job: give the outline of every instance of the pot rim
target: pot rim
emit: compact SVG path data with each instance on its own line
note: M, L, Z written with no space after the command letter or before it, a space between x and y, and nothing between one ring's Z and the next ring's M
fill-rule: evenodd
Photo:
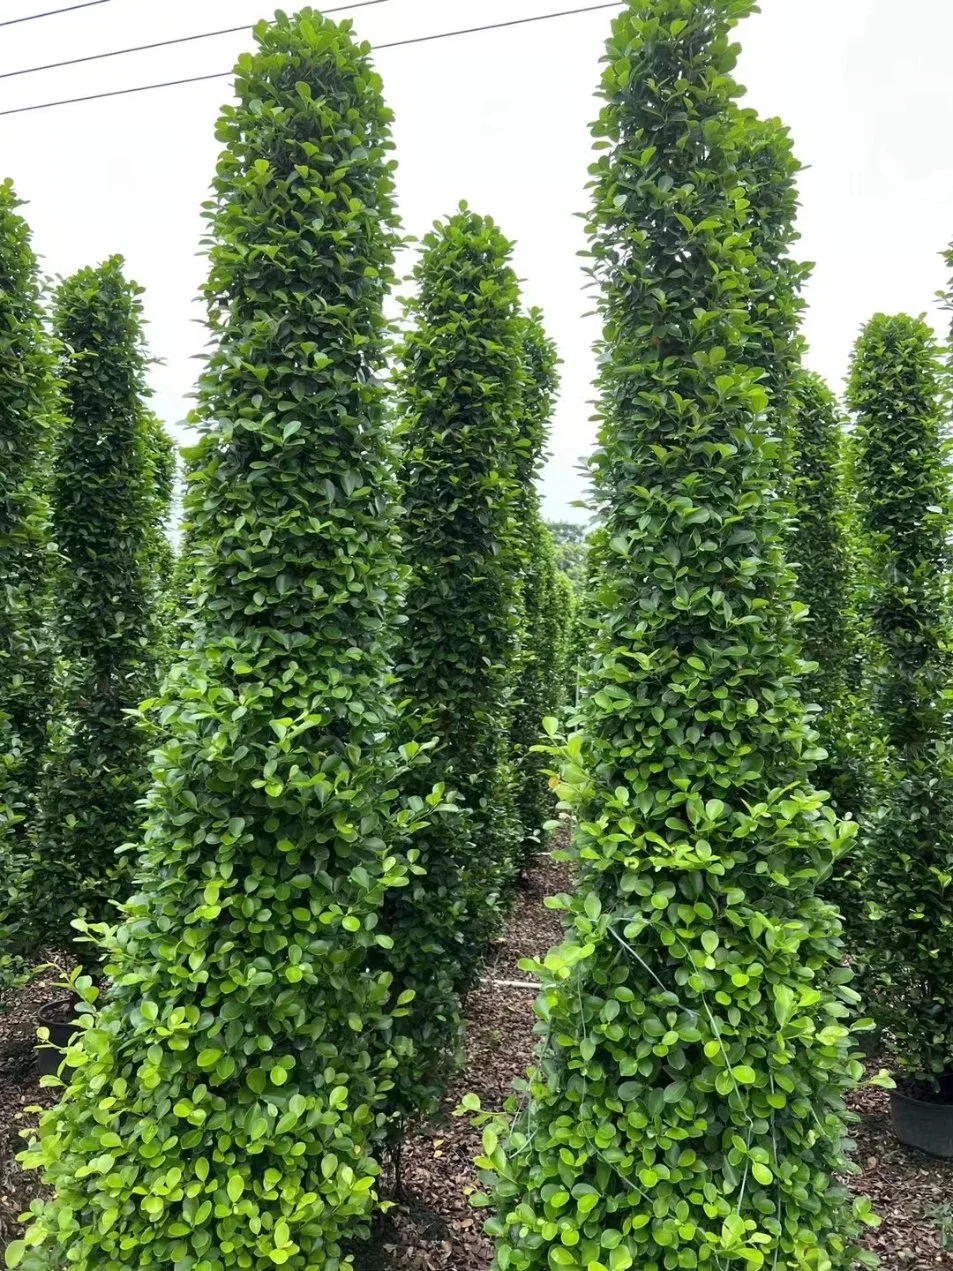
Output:
M64 994L44 1001L37 1009L35 1017L45 1026L56 1025L71 1027L77 1025L78 1021L75 1011L76 999ZM58 1017L51 1017L51 1013L63 1004L68 1004L74 1007L73 1016L69 1019Z
M953 1112L953 1101L931 1100L918 1099L913 1096L904 1093L898 1089L894 1089L889 1092L891 1102L901 1102L919 1107L933 1109L947 1109Z

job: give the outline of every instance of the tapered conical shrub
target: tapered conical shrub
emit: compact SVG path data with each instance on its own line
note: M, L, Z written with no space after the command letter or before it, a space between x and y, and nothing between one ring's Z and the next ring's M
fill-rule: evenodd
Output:
M868 838L862 882L868 913L863 981L873 1014L893 1035L900 1071L927 1085L953 1081L953 912L950 905L950 880L953 876L953 757L949 698L951 619L946 591L950 565L951 510L947 442L944 436L944 372L934 334L923 320L901 315L876 315L865 328L855 348L848 386L848 403L854 417L854 469L867 556L866 588L873 632L873 708L887 747L880 813Z
M237 64L236 103L223 109L217 131L224 145L208 207L210 271L205 291L215 344L198 395L206 435L191 458L187 514L194 575L190 646L168 676L154 716L165 740L155 758L139 890L109 946L113 986L71 1053L77 1069L60 1105L45 1114L26 1163L42 1167L53 1198L36 1204L25 1241L13 1247L24 1266L246 1268L342 1268L342 1239L361 1233L371 1208L396 1056L391 1043L403 1009L376 954L390 945L379 919L386 892L406 881L408 836L423 814L400 804L403 758L395 752L390 649L400 590L392 457L383 404L384 303L396 240L389 113L368 53L349 29L308 11L256 27L257 49Z
M604 326L600 379L601 436L593 465L601 511L598 626L583 708L583 733L569 742L562 792L577 813L578 891L561 901L568 912L568 939L541 963L540 1052L515 1128L488 1126L482 1165L492 1183L497 1269L701 1267L852 1268L855 1226L844 1185L845 1093L861 1071L851 1059L847 1018L856 998L846 986L836 912L814 897L815 886L848 835L808 784L811 744L798 691L790 575L780 551L786 512L776 495L781 464L764 381L783 394L797 350L792 316L802 269L790 263L791 224L760 241L758 209L745 200L753 118L737 106L731 28L753 6L745 0L632 0L615 20L607 48L590 232ZM773 254L774 298L771 314L760 308L761 269Z
M556 345L546 336L541 313L532 309L525 320L523 336L525 368L516 473L519 489L519 517L522 528L522 624L511 736L517 780L517 810L523 835L518 864L525 867L544 842L544 826L553 815L554 804L545 773L547 760L533 749L543 740L542 719L556 713L562 701L560 665L563 634L554 544L541 516L539 496L536 487L558 386Z
M50 618L53 561L49 536L48 483L50 455L57 417L55 354L44 324L37 262L32 248L29 227L18 209L22 206L9 180L0 184L0 984L13 973L14 940L7 924L29 900L20 888L22 843L34 817L52 703L54 654Z
M471 841L463 867L464 907L458 918L463 981L467 981L499 924L501 903L516 874L520 835L509 733L519 639L522 550L519 486L516 471L520 443L523 369L523 330L517 281L510 262L511 247L494 222L463 207L426 236L415 276L419 289L409 311L414 321L402 348L398 385L405 430L403 464L405 556L410 569L400 664L401 686L436 734L435 771L440 780L463 796Z

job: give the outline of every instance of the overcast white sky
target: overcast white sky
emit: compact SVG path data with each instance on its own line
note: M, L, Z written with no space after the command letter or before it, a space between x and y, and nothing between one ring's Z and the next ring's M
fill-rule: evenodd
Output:
M953 236L953 78L948 69L953 41L953 0L834 0L763 0L763 13L743 24L741 77L753 106L790 124L801 162L803 256L816 262L806 323L810 363L840 389L851 345L862 322L875 310L925 312L942 328L933 293L946 282L939 252ZM585 491L575 466L591 445L592 326L577 252L585 246L581 223L598 61L611 14L602 11L516 28L379 52L378 63L395 116L400 200L407 231L418 235L465 197L475 209L492 213L515 242L526 302L542 305L564 361L562 391L543 488L546 514L582 519L585 513L571 506ZM0 118L0 175L14 178L48 271L64 274L118 251L128 259L130 274L145 286L151 352L165 362L153 372L157 411L172 425L185 415L203 336L193 299L205 269L196 254L201 228L199 211L217 156L212 127L228 81L216 81ZM0 29L0 109L229 68L249 37L233 35L25 77L1 78L5 71L255 20L270 11L257 0L110 0L90 9ZM374 44L596 2L583 0L387 0L355 14L358 31ZM0 20L60 6L69 0L0 0Z

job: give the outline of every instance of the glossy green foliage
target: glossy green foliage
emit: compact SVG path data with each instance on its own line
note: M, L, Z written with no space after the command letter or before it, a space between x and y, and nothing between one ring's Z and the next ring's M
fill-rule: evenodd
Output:
M257 50L237 64L235 104L224 108L217 127L222 151L208 209L210 270L205 292L214 340L197 402L206 433L190 460L189 529L195 574L192 641L167 678L154 715L164 740L155 756L140 889L108 947L113 985L71 1054L77 1069L60 1105L44 1114L26 1162L43 1168L54 1197L36 1202L25 1242L13 1255L26 1267L247 1269L343 1267L342 1238L360 1234L373 1204L379 1143L401 1042L393 1037L405 1008L377 956L391 944L379 921L387 891L403 884L421 807L403 806L397 792L405 761L395 750L390 647L401 586L391 445L383 405L384 304L396 240L389 115L367 49L341 26L306 11L256 27Z
M0 183L0 753L0 925L28 901L19 890L22 840L33 819L52 701L54 653L49 632L52 565L46 492L49 458L56 417L55 355L44 325L38 270L27 223L19 213L20 203L10 182ZM7 930L0 937L0 983L12 975L12 944Z
M462 978L466 983L499 923L501 899L514 879L520 836L508 734L521 613L519 579L522 551L517 464L521 449L523 334L517 280L510 263L511 246L494 223L464 207L426 235L415 275L419 290L409 309L414 321L402 348L397 390L405 423L403 464L405 557L410 567L400 671L403 689L439 737L435 763L440 779L463 795L470 838L462 864L464 907L458 921Z
M174 442L158 418L150 414L146 418L149 476L152 492L152 515L147 551L150 563L150 581L156 592L157 655L164 671L177 649L177 620L178 598L175 586L176 556L169 537L168 528L177 475L177 454Z
M518 786L516 805L522 831L519 865L526 865L544 842L544 826L553 816L554 804L545 773L548 761L532 749L542 741L542 719L557 712L562 700L560 668L563 627L560 618L555 549L549 532L542 520L536 486L558 386L558 357L555 345L546 335L540 311L532 310L525 321L523 334L525 369L516 471L520 500L519 518L522 526L522 623L519 664L510 734Z
M17 210L21 205L9 181L0 184L0 415L2 421L0 479L0 654L4 670L0 680L0 711L5 738L2 782L6 816L22 828L32 812L45 745L51 698L53 653L46 624L52 562L47 497L49 455L57 421L55 355L44 325L37 262L31 246L29 226Z
M759 384L767 393L766 431L779 449L775 462L787 467L791 460L784 447L789 440L789 423L793 410L791 372L804 343L798 333L799 316L804 304L797 292L809 275L811 265L785 258L785 285L778 289L776 271L778 257L786 254L798 235L792 232L798 205L796 179L801 166L793 152L789 133L777 119L761 120L749 111L738 139L734 196L739 200L736 209L747 234L744 246L745 287L742 299L748 323L747 361L761 371Z
M944 436L944 372L933 333L924 321L902 315L873 317L856 345L848 386L848 402L855 419L853 464L867 552L866 592L874 635L873 707L888 750L881 809L865 853L865 891L870 917L865 984L874 1014L894 1035L900 1069L927 1082L953 1070L953 909L949 900L953 867L953 757L950 750L950 617L945 589L951 563L948 446Z
M580 580L573 582L574 600L565 656L564 683L570 717L584 696L592 662L591 648L595 625L601 610L598 592L600 581L600 549L604 542L604 533L597 527L585 538Z
M797 574L797 595L810 609L800 629L802 656L817 666L802 686L802 695L820 709L815 723L827 757L819 763L812 780L818 789L830 791L833 807L858 819L869 796L869 765L864 762L870 747L861 734L858 704L854 696L861 657L859 621L855 612L856 568L852 556L851 510L845 472L845 435L841 416L834 394L815 373L799 371L791 390L792 500L796 517L787 549Z
M558 572L557 578L558 610L562 627L561 668L562 698L565 706L574 710L579 690L580 672L585 658L589 631L585 624L585 609L584 598L589 584L588 573L590 538L586 526L575 522L546 521L546 526L553 540Z
M490 1126L481 1165L493 1187L495 1269L770 1268L846 1270L855 1264L855 1222L844 1183L845 1094L862 1070L850 1056L848 1017L856 1001L842 959L836 912L813 893L850 835L806 781L814 756L800 698L790 574L779 550L786 512L775 496L781 463L763 380L783 394L797 350L794 316L802 268L789 262L792 225L774 227L771 242L759 238L760 208L744 197L752 128L763 138L765 127L737 106L731 27L752 8L748 0L632 0L614 23L606 59L590 232L604 328L600 376L600 440L593 466L605 529L599 548L599 621L583 710L584 732L568 741L561 794L577 814L578 892L556 902L567 911L568 939L538 966L540 1050L525 1109L513 1128ZM772 309L761 307L768 267L774 276ZM787 161L776 172L779 186L792 179Z
M925 321L901 315L876 315L865 329L855 349L848 386L848 405L855 419L853 468L869 559L869 602L877 636L883 645L881 679L874 702L888 745L899 754L943 733L943 691L949 680L949 666L944 649L947 634L943 579L951 564L948 540L949 500L941 393L945 377L936 342Z
M551 538L536 509L531 509L527 518L524 540L527 558L523 571L523 621L520 663L510 735L518 785L516 804L522 832L519 867L525 868L546 842L545 826L556 810L547 774L551 766L545 755L533 749L543 742L542 720L557 713L564 703L567 620L571 615L572 587L566 578L568 593L560 587L560 576Z
M543 313L534 307L522 321L523 374L515 471L524 505L538 507L535 484L539 476L549 435L552 415L559 389L559 358L556 346L546 333Z
M557 672L560 684L559 699L564 706L575 704L575 680L570 684L574 636L578 598L577 589L569 575L559 567L557 559L555 581L555 614L559 632Z
M31 930L34 944L63 947L72 936L71 921L81 911L96 922L113 916L112 904L125 899L130 887L130 858L116 853L139 834L143 817L139 804L148 782L148 734L131 712L155 690L157 669L154 648L157 633L148 552L153 496L144 395L146 358L143 342L140 288L125 278L122 259L115 256L99 267L83 269L62 283L55 297L54 322L62 344L63 420L55 448L51 497L53 532L61 560L56 580L55 619L64 667L64 726L44 775L39 817L31 841L31 857L24 885L34 902L21 917Z

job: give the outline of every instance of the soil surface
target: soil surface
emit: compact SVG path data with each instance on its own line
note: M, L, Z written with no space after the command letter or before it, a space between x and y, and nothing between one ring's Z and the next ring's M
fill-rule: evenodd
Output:
M560 916L542 905L545 896L568 889L566 868L545 858L528 874L505 937L499 943L479 987L467 1002L466 1066L447 1098L444 1116L410 1137L403 1154L404 1200L381 1221L375 1244L358 1251L357 1271L487 1271L492 1257L491 1244L482 1233L483 1211L471 1209L468 1198L478 1183L472 1160L480 1151L479 1133L451 1114L464 1092L477 1092L485 1108L500 1108L514 1079L523 1075L533 1053L533 989L521 986L530 978L518 966L521 958L541 955L560 938ZM860 1090L850 1100L861 1119L855 1129L856 1159L862 1171L851 1183L858 1193L870 1196L883 1224L866 1238L867 1245L881 1256L883 1271L931 1271L935 1268L953 1268L953 1162L940 1162L898 1144L891 1134L887 1092L874 1087ZM50 1102L54 1093L39 1086L31 1044L37 1006L55 995L59 975L51 974L17 995L8 1014L0 1016L0 1248L19 1233L18 1217L37 1193L36 1176L22 1173L14 1157L23 1145L18 1133L35 1119L25 1108Z
M55 1101L55 1090L40 1086L35 1047L38 1009L44 1004L62 995L63 971L51 966L39 974L31 985L12 998L9 1011L0 1011L0 1250L20 1233L19 1217L39 1191L36 1175L20 1168L15 1156L25 1147L20 1131L35 1124L36 1116L25 1110L33 1106L48 1106Z

